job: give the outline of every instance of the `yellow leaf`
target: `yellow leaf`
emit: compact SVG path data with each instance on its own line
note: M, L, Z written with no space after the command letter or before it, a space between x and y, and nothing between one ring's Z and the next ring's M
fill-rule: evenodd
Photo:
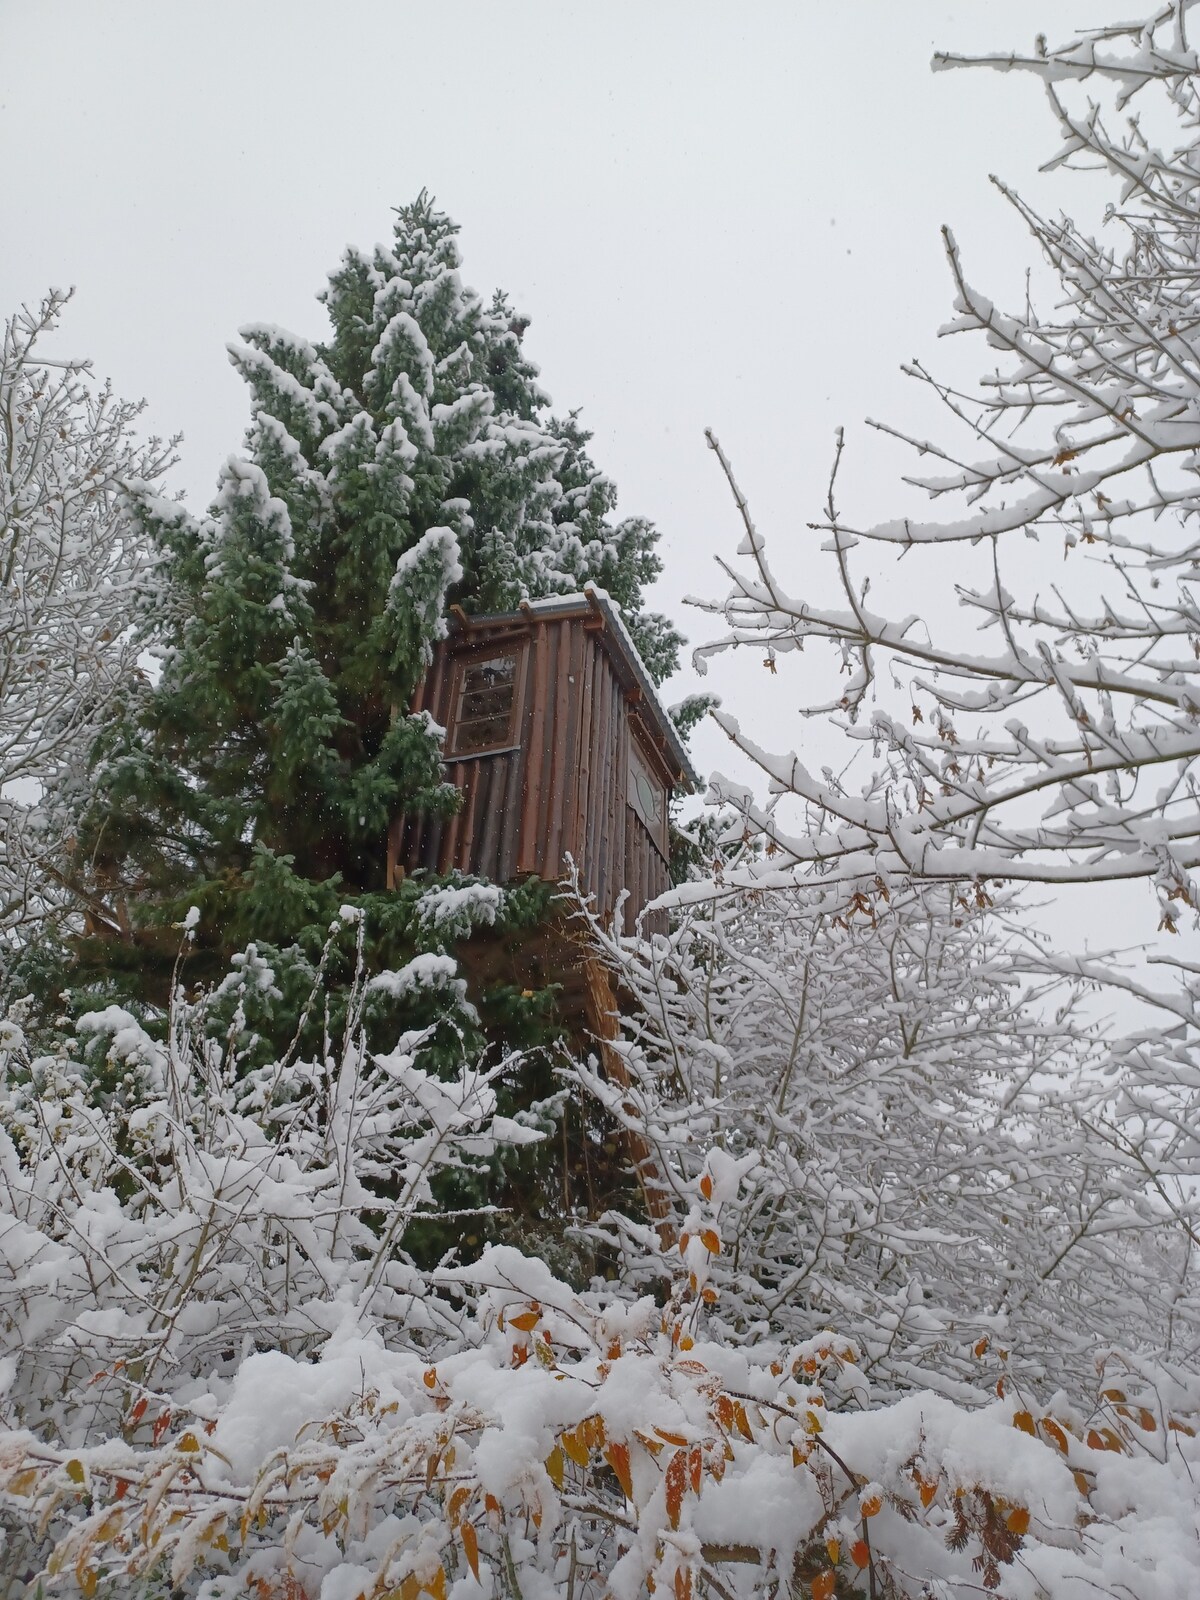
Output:
M194 1432L186 1431L176 1445L176 1449L184 1453L196 1453L201 1449Z
M70 1481L77 1484L83 1484L85 1480L85 1472L82 1462L77 1458L72 1458L66 1464L66 1473Z
M837 1538L831 1537L826 1540L826 1549L829 1561L836 1566L840 1559L840 1542Z
M434 1576L423 1584L424 1589L436 1600L446 1600L446 1574L444 1568L439 1566Z
M1032 1415L1028 1410L1022 1410L1015 1413L1012 1419L1012 1426L1032 1436L1036 1436L1036 1429Z
M654 1432L666 1443L680 1447L685 1446L690 1442L684 1435L666 1430L654 1425Z
M559 1441L567 1456L576 1464L582 1467L586 1467L590 1459L590 1451L585 1441L581 1438L579 1430L571 1430L562 1434Z
M564 1479L565 1458L563 1450L556 1446L546 1459L545 1466L548 1474L556 1489L562 1490Z
M540 1318L540 1313L535 1311L529 1311L509 1317L509 1322L511 1326L523 1332L530 1332L535 1328Z
M38 1480L38 1474L36 1469L30 1468L19 1472L11 1478L5 1486L7 1492L14 1495L23 1497L33 1489Z
M1030 1523L1030 1514L1027 1508L1017 1507L1008 1513L1006 1520L1009 1531L1020 1538L1027 1533Z
M474 1525L470 1522L466 1522L461 1525L460 1533L467 1561L477 1582L479 1581L479 1570L478 1539Z

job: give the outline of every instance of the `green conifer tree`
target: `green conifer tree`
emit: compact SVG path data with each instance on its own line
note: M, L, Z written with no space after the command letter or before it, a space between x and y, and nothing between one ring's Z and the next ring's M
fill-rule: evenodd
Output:
M679 639L664 618L644 611L641 590L659 571L654 528L642 518L613 522L614 487L587 456L588 437L573 416L554 418L520 342L525 325L501 294L488 306L460 280L455 225L423 196L398 212L392 248L348 252L323 293L332 335L321 345L261 323L243 329L230 357L250 388L252 417L244 456L229 459L208 517L193 518L176 504L140 496L138 513L161 558L146 633L161 660L161 676L132 695L100 747L94 801L80 834L81 855L118 923L133 928L172 924L194 903L202 909L201 940L225 954L253 939L277 942L323 926L340 901L383 889L387 828L399 810L449 811L456 796L442 781L438 729L406 710L452 602L478 614L511 609L521 600L598 583L620 603L650 668L660 678L673 667Z
M458 794L442 777L440 729L407 709L453 603L479 615L512 609L522 600L598 584L619 602L651 672L660 679L673 668L680 639L664 618L644 610L642 589L659 572L655 529L643 519L614 520L615 487L593 464L577 416L555 417L521 346L525 323L499 293L489 306L461 282L455 225L424 196L397 213L392 248L347 252L322 295L332 331L320 345L264 323L243 328L230 358L249 386L252 417L243 454L226 462L208 515L135 491L137 516L159 559L140 625L160 670L134 686L96 748L91 800L79 826L75 879L86 893L92 937L77 942L68 979L83 1006L104 995L163 1007L169 990L182 919L198 907L184 980L219 983L236 959L268 964L273 976L253 1006L226 980L232 1020L278 1051L302 1019L318 961L333 1011L349 985L353 940L327 942L343 903L364 913L368 966L396 972L424 952L421 980L370 990L379 1041L421 1028L433 1064L546 1039L554 1027L551 999L506 987L469 999L447 953L466 930L427 915L427 882L386 891L387 829L399 812L451 812ZM542 914L549 892L536 884L506 890L498 915L502 933L518 934ZM528 1059L513 1090L513 1110L552 1098L557 1086L549 1066ZM497 908L481 899L480 915L492 922ZM590 1149L595 1129L572 1135Z

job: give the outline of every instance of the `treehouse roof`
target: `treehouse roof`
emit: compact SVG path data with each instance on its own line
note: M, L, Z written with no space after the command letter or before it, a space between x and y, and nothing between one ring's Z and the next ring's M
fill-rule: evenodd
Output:
M619 605L603 590L588 584L583 591L522 602L517 612L469 616L457 607L452 608L452 619L456 634L486 633L506 624L537 621L546 622L578 616L591 619L626 693L626 698L634 713L641 718L672 770L676 787L695 793L703 788L674 723L649 674L622 617Z

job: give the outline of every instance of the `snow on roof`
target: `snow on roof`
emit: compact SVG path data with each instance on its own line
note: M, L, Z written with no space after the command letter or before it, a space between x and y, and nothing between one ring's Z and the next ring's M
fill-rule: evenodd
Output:
M549 596L523 602L520 615L541 614L560 615L588 611L602 616L632 672L645 704L665 741L675 762L691 790L698 791L703 787L670 715L646 667L623 619L620 606L605 590L588 583L583 591ZM502 620L499 615L469 617L470 624L477 626Z

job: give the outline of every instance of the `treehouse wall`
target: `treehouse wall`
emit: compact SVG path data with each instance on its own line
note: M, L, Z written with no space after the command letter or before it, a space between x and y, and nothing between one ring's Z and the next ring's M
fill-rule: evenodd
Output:
M604 917L611 913L623 888L629 891L623 918L627 932L644 905L668 888L667 802L677 775L626 658L627 652L594 610L542 617L531 608L528 613L463 625L439 646L413 704L447 729L445 771L464 796L459 814L446 820L419 816L400 819L395 860L407 870L461 871L502 883L531 874L556 883L566 874L570 856L579 870L581 887ZM500 709L511 695L511 713L505 722Z

